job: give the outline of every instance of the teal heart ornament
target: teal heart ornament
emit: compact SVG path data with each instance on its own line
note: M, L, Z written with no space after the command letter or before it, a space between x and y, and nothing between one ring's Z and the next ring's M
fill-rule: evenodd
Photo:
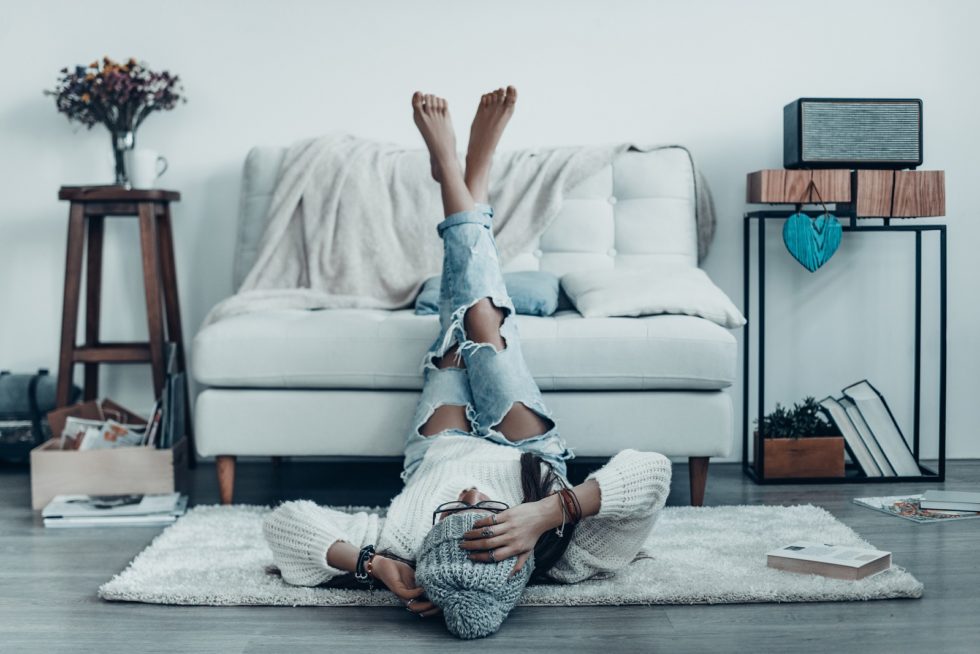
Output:
M783 228L783 239L787 249L794 258L810 272L814 272L828 261L839 247L843 230L837 218L828 212L814 218L798 211L787 219Z

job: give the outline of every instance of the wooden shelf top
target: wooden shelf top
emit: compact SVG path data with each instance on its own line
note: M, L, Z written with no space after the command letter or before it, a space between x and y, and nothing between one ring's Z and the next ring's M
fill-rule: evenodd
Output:
M64 186L59 190L58 199L80 202L105 202L109 201L136 202L167 202L180 200L180 193L176 191L160 189L128 189L122 186L114 185L102 185L98 186Z

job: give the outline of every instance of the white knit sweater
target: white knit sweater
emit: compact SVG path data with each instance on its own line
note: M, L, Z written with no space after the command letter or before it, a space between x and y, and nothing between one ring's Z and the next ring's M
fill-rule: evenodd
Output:
M432 513L441 503L456 500L461 490L475 486L492 498L514 506L521 503L520 450L467 436L441 435L432 443L419 466L400 494L393 499L385 518L365 512L351 514L326 508L307 500L285 502L269 513L263 521L263 533L286 583L314 587L346 572L327 565L326 552L335 541L345 541L359 548L370 542L403 558L415 560L417 550L432 524ZM589 475L600 486L601 504L598 514L581 520L564 555L547 575L558 582L572 583L620 569L632 561L649 534L670 490L671 462L661 454L624 450L611 459L605 466Z

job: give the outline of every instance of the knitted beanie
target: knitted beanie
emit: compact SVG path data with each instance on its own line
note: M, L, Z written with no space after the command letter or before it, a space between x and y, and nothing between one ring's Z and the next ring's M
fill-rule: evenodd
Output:
M495 633L517 602L533 571L534 559L532 554L518 573L510 576L517 560L516 556L494 563L473 562L467 558L468 551L459 547L463 534L471 529L474 523L488 514L478 512L449 514L429 531L420 547L416 561L416 580L433 603L442 609L448 630L457 637L464 639L481 638Z

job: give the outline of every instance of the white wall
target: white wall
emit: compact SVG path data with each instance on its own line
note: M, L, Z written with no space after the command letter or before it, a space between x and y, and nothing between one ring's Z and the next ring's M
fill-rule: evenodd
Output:
M254 144L281 144L334 129L421 146L410 117L409 96L417 88L447 95L462 139L479 92L510 82L520 89L520 103L501 148L621 141L678 142L693 148L713 188L720 218L717 238L704 268L741 305L741 225L746 171L781 166L782 106L800 96L924 98L926 169L946 168L949 223L949 456L980 457L975 425L978 240L980 229L970 198L979 180L977 115L980 7L972 2L825 1L821 3L776 1L546 2L157 2L91 0L87 2L3 2L0 10L0 291L0 367L21 370L57 366L67 207L55 199L59 185L107 181L111 179L109 137L103 128L76 132L40 92L54 83L58 69L100 56L135 57L182 75L190 102L171 113L152 116L138 134L138 144L160 150L171 161L165 184L184 194L176 209L177 260L186 334L193 335L210 306L232 292L231 273L239 173L245 153ZM846 236L840 252L825 268L812 276L789 258L774 228L769 244L769 392L772 402L833 393L850 382L867 376L886 393L907 429L911 420L911 240L895 237ZM136 339L145 334L134 220L111 225L105 271L104 339ZM104 392L139 410L149 408L148 375L145 367L116 367L103 373ZM935 325L927 327L924 379L935 380ZM927 439L934 436L935 382L924 399ZM934 318L936 277L927 277L927 315Z

